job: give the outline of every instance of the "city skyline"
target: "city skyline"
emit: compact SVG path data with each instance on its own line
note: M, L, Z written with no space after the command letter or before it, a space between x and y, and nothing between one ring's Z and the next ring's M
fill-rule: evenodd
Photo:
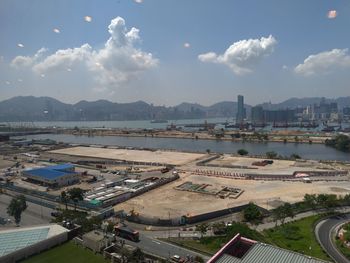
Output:
M0 43L0 80L1 100L20 95L49 96L70 103L85 100L91 101L101 99L122 102L142 100L159 105L171 106L185 101L208 105L221 101L231 100L239 94L244 94L247 104L255 105L265 101L281 102L291 97L338 97L347 96L350 69L349 36L343 33L349 23L350 3L345 1L320 2L316 1L297 1L281 3L277 1L260 2L256 1L223 1L218 5L211 1L139 1L77 2L62 1L55 3L51 1L1 1L0 29L7 38Z

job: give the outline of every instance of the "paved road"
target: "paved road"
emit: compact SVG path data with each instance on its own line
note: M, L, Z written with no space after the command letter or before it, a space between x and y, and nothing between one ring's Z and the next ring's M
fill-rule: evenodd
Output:
M319 242L323 248L334 261L338 263L350 263L350 261L341 254L337 249L334 243L333 242L332 233L335 229L336 227L345 222L350 221L350 213L346 214L337 216L333 216L327 219L323 220L316 226L315 231L316 236Z
M28 226L45 224L49 223L52 218L50 214L54 210L39 205L28 202L27 203L28 207L27 208L23 213L20 225L23 226ZM9 216L7 213L7 207L9 204L12 198L11 196L0 194L0 219L11 219L11 223L6 223L5 225L1 225L1 221L0 224L0 228L5 227L11 227L15 226L14 222L14 218Z
M314 215L320 214L328 211L325 209L319 209L315 211L310 211L297 214L292 218L291 217L287 217L285 220L285 223L290 222L308 217ZM266 229L274 228L276 224L274 221L273 223L271 218L269 219L272 221L259 224L256 228L256 230L261 231L265 230ZM338 208L337 208L333 211L341 213L346 213L350 212L350 206L346 206ZM277 225L280 225L280 221L279 224Z
M125 240L126 243L135 246L135 245L140 248L140 249L156 255L158 255L164 258L168 258L174 255L178 255L183 257L190 256L195 257L196 255L201 256L206 262L209 258L209 257L181 247L149 237L143 234L140 234L140 241L136 243L128 240Z

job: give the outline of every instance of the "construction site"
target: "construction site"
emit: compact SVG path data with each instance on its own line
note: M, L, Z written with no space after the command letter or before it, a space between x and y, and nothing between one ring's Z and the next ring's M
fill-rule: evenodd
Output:
M24 167L35 168L39 166L55 165L59 163L69 163L75 165L75 172L79 179L73 184L66 185L56 189L39 185L34 185L21 177L21 170L13 176L5 176L17 187L42 191L54 196L58 196L62 190L67 190L72 187L78 187L85 190L84 202L88 203L90 208L100 209L113 206L115 211L123 211L130 220L147 224L158 224L161 220L163 225L176 224L181 224L185 222L196 222L239 211L251 201L263 208L270 209L278 206L284 202L297 202L302 200L305 194L319 194L323 193L341 195L350 192L349 175L350 166L346 163L299 160L266 159L266 157L248 157L229 154L211 154L109 147L81 146L74 147L68 145L64 147L53 147L35 154L31 153L21 154L18 159Z

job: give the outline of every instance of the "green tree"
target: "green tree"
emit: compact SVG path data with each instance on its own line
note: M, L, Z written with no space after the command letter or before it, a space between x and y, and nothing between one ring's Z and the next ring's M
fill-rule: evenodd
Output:
M282 216L282 210L281 206L278 207L272 210L272 214L273 222L274 220L276 227L278 223L278 220L281 220Z
M260 222L263 216L262 212L261 211L258 206L251 202L250 202L247 207L243 210L244 219L249 222L255 223Z
M140 248L137 248L131 253L130 258L130 262L134 262L136 263L143 262L145 256L144 255L144 254Z
M15 219L16 224L19 225L21 218L22 212L26 210L27 206L26 201L26 199L24 195L20 195L13 198L12 199L8 207L7 206L7 211L8 215L13 216Z
M284 204L276 208L272 211L272 215L277 227L278 220L280 220L282 225L284 224L286 218L289 217L293 218L295 216L293 206L289 203L284 203Z
M301 159L301 156L295 153L291 154L290 158L295 160L296 159Z
M303 202L304 200L305 205L309 207L313 210L315 210L317 206L317 196L314 194L305 194L304 197Z
M203 258L197 255L194 257L194 262L200 263L204 263L205 262Z
M346 206L350 205L350 194L346 194L343 198L343 201L344 205L348 205Z
M199 231L201 234L202 239L203 237L203 236L207 231L209 227L209 224L205 223L202 223L196 226L196 231Z
M78 202L83 200L83 196L84 190L80 188L72 188L68 190L69 199L73 201L74 203L74 210L76 210L76 206Z
M224 222L216 222L212 224L213 233L216 235L225 234L226 230L226 226Z
M239 155L244 156L248 154L248 151L244 149L239 149L237 152Z
M67 211L68 207L67 204L69 200L69 197L65 191L62 191L60 195L60 199L62 203L63 202L65 204L65 208Z
M294 218L295 215L293 207L290 203L287 202L282 205L282 224L284 224L284 221L286 217L289 217Z
M270 159L273 159L277 157L279 155L275 152L273 151L269 151L265 153L266 157Z
M329 146L330 146L342 151L349 152L350 150L350 137L346 135L340 134L341 135L337 135L335 138L331 139L327 139L325 142L326 145Z
M338 202L337 196L334 194L328 194L327 197L325 205L327 209L332 210L337 206Z
M327 208L326 207L327 200L328 198L326 194L321 194L317 195L317 199L316 197L317 203L318 205L323 208Z

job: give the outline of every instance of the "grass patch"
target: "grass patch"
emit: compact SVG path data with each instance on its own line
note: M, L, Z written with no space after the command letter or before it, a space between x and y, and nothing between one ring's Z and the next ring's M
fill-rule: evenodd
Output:
M266 230L263 233L266 239L267 243L269 243L277 246L283 248L304 254L314 257L326 260L330 260L327 254L323 251L316 238L314 234L314 229L313 227L315 222L325 216L323 215L315 215L302 219L298 220L294 222L287 223L281 226Z
M198 240L194 240L190 238L172 238L168 240L172 242L184 247L202 252L208 254L215 254L218 250L238 233L245 237L256 240L262 242L267 242L264 236L260 233L255 230L249 228L246 224L240 223L233 223L232 226L227 227L226 236L204 237Z
M217 250L218 249L213 249L209 247L205 244L201 243L201 241L190 238L175 238L169 237L171 238L162 239L162 240L178 245L182 247L188 248L188 249L200 252L204 254L210 255L214 255Z
M245 224L239 223L235 223L227 229L227 233L225 236L213 237L205 237L198 240L187 238L172 238L168 241L172 242L184 247L209 254L213 254L216 252L233 237L238 233L245 237L289 250L297 252L328 261L332 261L331 260L318 243L314 234L314 223L326 215L320 215L316 215L292 222L270 229L266 230L261 233L250 228Z
M21 262L26 263L48 263L46 262L55 263L62 263L60 262L69 263L107 263L103 256L99 254L95 254L90 250L74 244L73 242L68 242L62 245L61 245L39 254L31 257Z
M336 243L335 241L337 247L344 256L348 259L350 259L350 249L343 244L343 242L338 239L337 238Z

